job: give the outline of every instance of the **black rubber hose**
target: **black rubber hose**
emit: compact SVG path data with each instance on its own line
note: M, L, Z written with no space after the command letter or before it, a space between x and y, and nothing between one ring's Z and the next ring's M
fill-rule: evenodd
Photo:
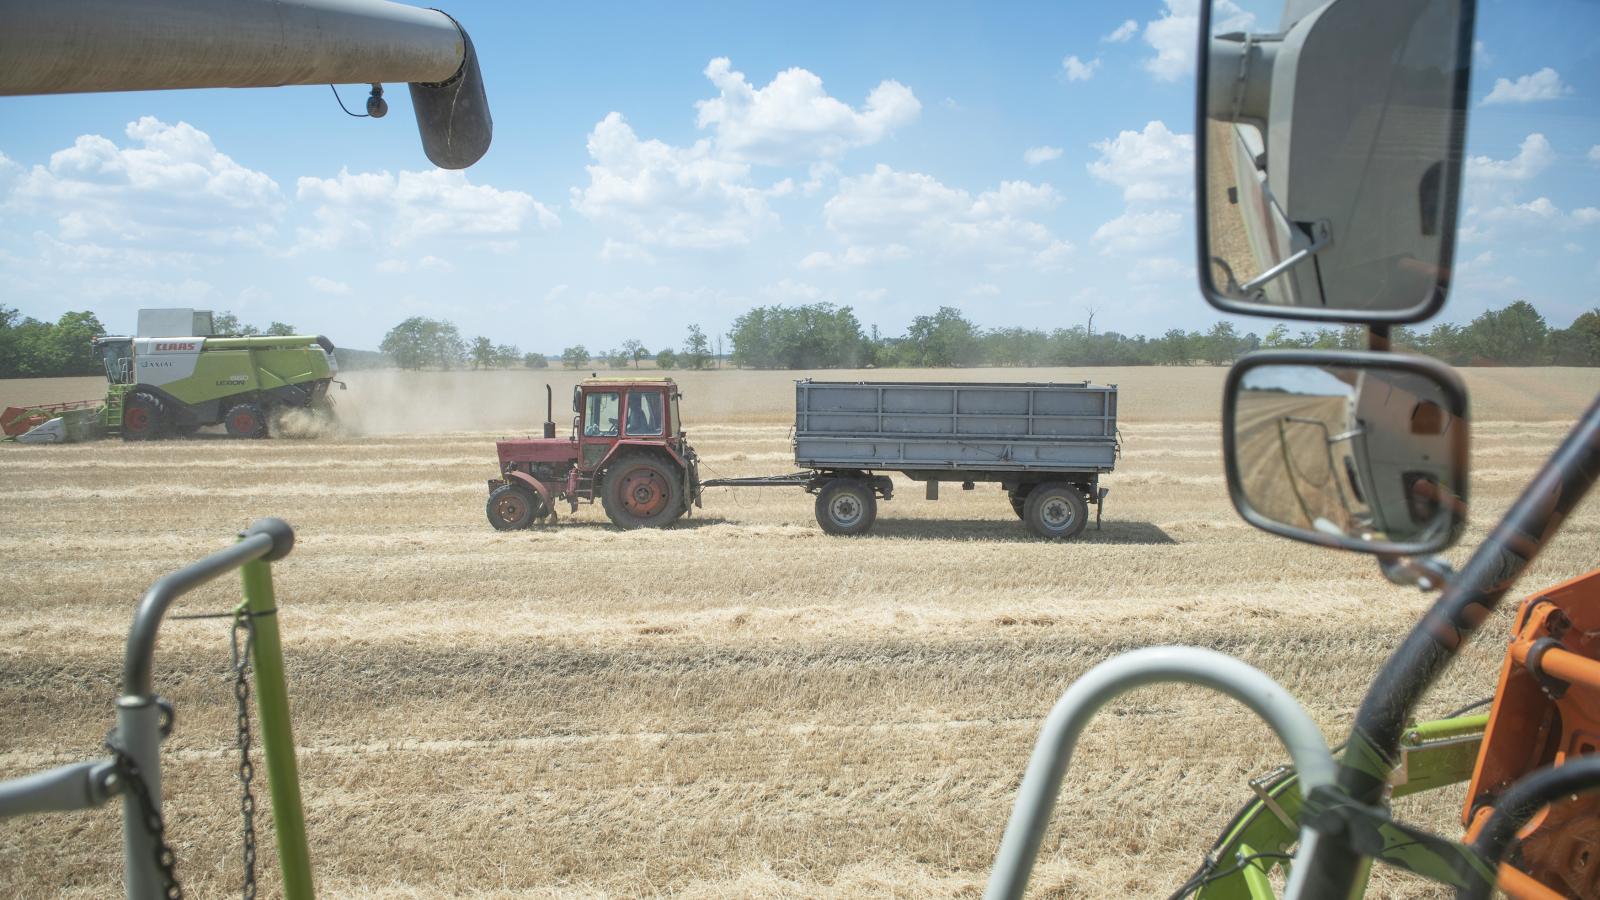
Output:
M1568 797L1600 788L1600 756L1587 755L1561 765L1538 769L1518 780L1502 793L1472 847L1493 869L1498 869L1518 831L1541 809ZM1457 895L1460 900L1487 900L1492 894L1492 884L1479 882L1459 889Z

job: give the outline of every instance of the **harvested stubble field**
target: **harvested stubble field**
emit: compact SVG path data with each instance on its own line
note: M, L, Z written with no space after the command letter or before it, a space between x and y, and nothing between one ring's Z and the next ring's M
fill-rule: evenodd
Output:
M1366 683L1430 598L1386 584L1370 560L1278 540L1244 526L1225 499L1217 421L1222 370L1197 368L860 373L821 376L1120 382L1124 449L1102 529L1060 546L1030 540L994 486L928 503L907 483L866 539L826 538L799 490L708 490L705 509L670 531L619 533L591 506L551 530L496 534L481 512L496 434L535 432L544 415L543 373L351 374L343 408L357 435L257 442L206 439L138 446L0 447L0 549L8 576L0 590L0 778L95 755L108 726L132 603L158 575L223 545L250 518L279 514L298 527L299 545L276 572L317 880L324 896L977 896L1042 716L1071 679L1110 654L1174 641L1217 648L1264 668L1304 702L1332 740L1341 740ZM1035 881L1035 896L1164 896L1186 876L1248 790L1244 782L1285 757L1267 731L1239 707L1194 689L1137 692L1105 711L1077 753ZM238 888L240 843L225 621L169 622L158 654L157 685L179 708L165 763L170 830L190 896L224 896ZM1600 387L1595 370L1469 370L1474 407L1473 543ZM714 475L785 472L792 374L725 371L682 376L690 435ZM118 815L112 809L0 823L0 897L108 897L119 882ZM1505 610L1433 693L1426 711L1441 712L1490 693L1510 616ZM1524 580L1523 589L1575 575L1594 565L1600 514L1591 500ZM0 382L0 402L93 396L96 382ZM1451 832L1462 793L1401 801L1406 817ZM232 585L212 585L182 604L190 613L229 607ZM1434 896L1430 888L1381 872L1374 896ZM572 377L551 372L561 410ZM275 891L275 861L265 853L263 882Z

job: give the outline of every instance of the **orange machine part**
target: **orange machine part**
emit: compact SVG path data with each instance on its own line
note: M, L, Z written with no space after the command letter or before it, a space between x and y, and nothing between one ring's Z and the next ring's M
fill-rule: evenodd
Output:
M1600 642L1600 568L1585 575L1526 598L1520 607L1513 637L1507 651L1485 735L1470 785L1462 818L1472 838L1483 825L1496 798L1515 781L1535 769L1600 749ZM1600 794L1591 793L1545 809L1526 824L1508 862L1563 897L1600 898ZM1528 667L1529 654L1539 648L1543 681Z

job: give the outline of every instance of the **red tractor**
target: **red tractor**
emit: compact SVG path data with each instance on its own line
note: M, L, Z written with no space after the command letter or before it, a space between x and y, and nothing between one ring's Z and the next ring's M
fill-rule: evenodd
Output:
M490 480L486 514L496 530L514 530L556 520L555 502L565 500L574 512L579 501L600 501L612 523L624 528L667 527L701 501L697 457L682 430L678 401L681 396L671 378L590 378L573 388L573 434L567 439L556 438L553 417L553 395L547 384L547 415L543 437L497 441L501 477Z

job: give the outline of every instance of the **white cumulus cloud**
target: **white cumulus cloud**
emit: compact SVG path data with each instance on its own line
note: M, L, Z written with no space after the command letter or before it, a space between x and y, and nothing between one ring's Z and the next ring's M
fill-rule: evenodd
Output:
M1466 174L1471 179L1524 180L1532 178L1548 167L1554 159L1554 153L1549 142L1542 133L1534 133L1527 136L1520 145L1518 154L1511 159L1497 160L1487 156L1468 157Z
M308 276L307 283L312 289L320 293L338 296L349 295L352 290L349 284L344 282L317 275Z
M613 111L594 127L588 139L590 185L572 189L572 207L590 219L620 227L629 233L634 243L669 247L718 248L747 244L755 234L775 224L777 217L768 207L766 193L749 184L750 164L717 157L710 140L703 139L688 147L675 147L658 140L640 140L621 114Z
M1591 147L1587 154L1588 159L1592 162L1600 164L1600 143Z
M1178 234L1183 217L1178 213L1168 209L1141 213L1127 212L1101 225L1094 233L1092 241L1104 254L1113 255L1139 254L1148 255L1152 248L1160 246Z
M81 135L72 146L53 153L47 166L35 166L22 175L13 174L11 200L23 209L39 211L55 221L60 239L76 243L195 247L262 246L272 238L287 204L277 184L267 174L244 167L216 148L208 134L182 121L173 126L148 115L126 126L127 147L99 135Z
M297 181L296 199L312 206L313 226L300 230L301 248L328 249L356 245L403 246L417 241L458 237L503 237L519 233L531 219L545 230L560 225L558 215L526 193L470 183L464 172L442 170L354 173L343 168L334 178L302 177Z
M1104 42L1111 43L1122 43L1131 39L1139 31L1138 22L1133 19L1127 19L1111 32L1100 39Z
M1098 58L1086 63L1074 55L1063 58L1062 67L1068 81L1086 81L1090 79L1101 64Z
M927 174L899 171L881 163L870 173L840 179L837 192L822 208L825 223L849 248L841 253L818 252L801 261L802 268L862 264L923 253L940 259L959 257L994 265L1030 264L1041 268L1055 266L1070 248L1035 218L1059 204L1061 198L1052 186L1012 180L976 195L945 185Z
M1095 178L1117 185L1123 189L1125 199L1131 201L1162 200L1182 195L1192 174L1194 145L1192 135L1172 133L1160 120L1149 122L1142 131L1123 131L1115 138L1097 142L1092 145L1100 154L1100 158L1088 164L1088 170Z
M1034 166L1060 158L1063 153L1062 148L1050 146L1037 146L1028 148L1023 154L1023 158L1026 164Z
M894 80L885 80L872 90L859 110L827 94L820 76L800 67L779 72L767 86L758 88L749 83L743 73L733 70L729 58L712 59L704 73L720 91L718 97L696 102L699 128L713 127L717 155L729 160L776 165L838 158L852 148L873 144L920 116L921 105L910 88Z
M1143 67L1159 81L1174 81L1192 76L1195 71L1195 51L1198 40L1198 0L1165 0L1166 7L1161 17L1145 24L1142 39L1157 52L1155 56L1144 60ZM1256 18L1229 0L1216 0L1212 10L1212 33L1254 30Z
M1556 69L1545 67L1534 73L1513 80L1502 78L1496 80L1490 93L1481 101L1481 105L1525 103L1553 100L1573 92L1572 88L1564 83Z

